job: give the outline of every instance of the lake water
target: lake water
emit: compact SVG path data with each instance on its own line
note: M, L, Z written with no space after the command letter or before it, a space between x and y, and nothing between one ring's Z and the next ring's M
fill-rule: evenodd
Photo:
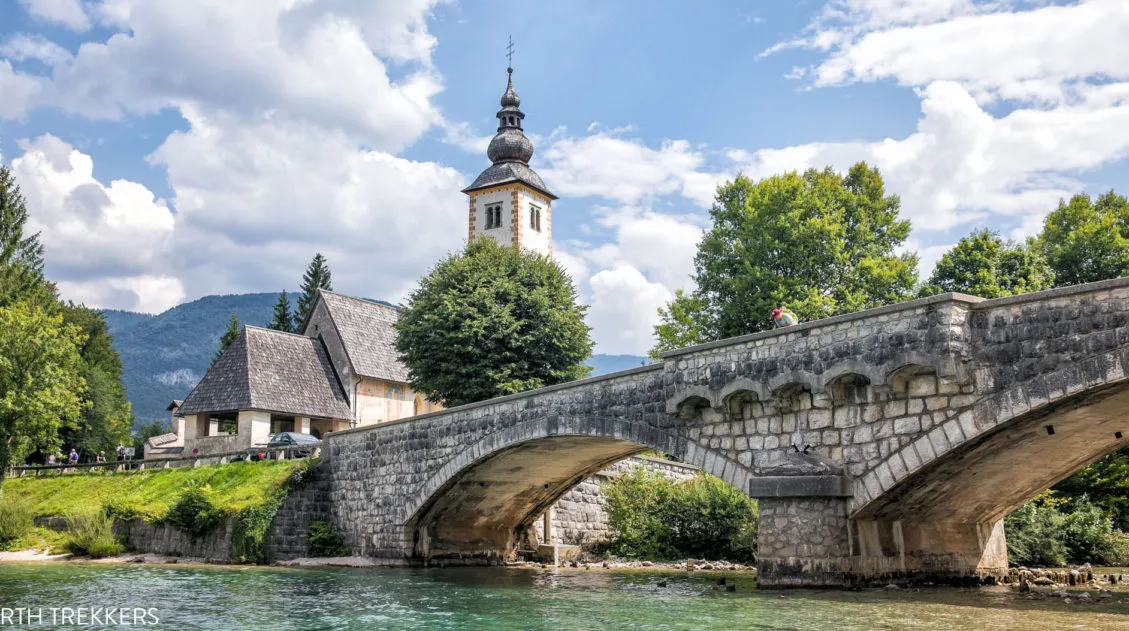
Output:
M1004 588L842 592L838 591L756 591L750 578L736 574L737 592L717 588L715 575L623 572L574 569L544 570L490 568L429 570L423 569L316 569L60 564L0 564L0 607L43 608L44 624L12 628L123 628L115 625L51 625L49 607L152 607L160 629L464 629L468 630L545 629L779 629L783 630L968 629L1129 629L1127 593L1119 593L1114 602L1069 605L1057 599L1033 600Z

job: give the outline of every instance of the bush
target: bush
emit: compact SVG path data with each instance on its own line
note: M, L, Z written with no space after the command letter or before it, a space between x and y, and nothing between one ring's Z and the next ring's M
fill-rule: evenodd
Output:
M164 520L193 539L198 538L211 530L224 519L223 510L213 501L211 488L207 485L191 485L184 488L177 501L170 509Z
M658 560L689 557L741 561L754 561L756 557L757 507L755 501L714 476L700 476L686 482L677 483L659 474L638 467L617 477L604 485L609 522L617 536L606 548L609 553L628 558Z
M1085 494L1072 499L1061 499L1052 491L1048 491L1015 511L1004 520L1009 553L1009 562L1015 565L1029 565L1059 567L1069 563L1090 563L1102 565L1121 565L1129 562L1129 536L1115 528L1110 514L1090 501Z
M322 521L316 521L311 524L309 531L309 557L338 557L347 556L352 553L345 545L341 536L335 532L331 525Z
M87 555L98 558L121 554L124 550L124 546L118 542L112 531L113 519L102 511L90 514L76 514L67 516L68 532L68 537L65 544L66 549L75 554Z
M23 536L34 527L34 518L31 504L18 498L7 498L0 502L0 543L16 540Z
M1065 566L1067 559L1067 551L1061 535L1064 518L1053 505L1046 505L1037 498L1019 508L1005 518L1005 533L1007 542L1009 563L1014 566L1024 565L1029 566L1058 567Z

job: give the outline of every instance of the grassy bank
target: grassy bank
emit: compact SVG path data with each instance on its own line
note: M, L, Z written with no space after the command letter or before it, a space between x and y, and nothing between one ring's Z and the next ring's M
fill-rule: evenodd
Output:
M237 533L233 545L239 558L246 561L263 561L263 536L284 496L287 483L313 464L309 459L296 460L236 463L201 467L129 472L110 472L68 475L48 478L18 478L5 480L3 487L3 503L26 506L34 517L59 517L105 513L116 519L140 518L150 523L179 522L170 512L193 489L207 489L207 508L225 517L234 519ZM16 550L32 548L58 550L66 536L37 526L16 538L0 543L0 549Z

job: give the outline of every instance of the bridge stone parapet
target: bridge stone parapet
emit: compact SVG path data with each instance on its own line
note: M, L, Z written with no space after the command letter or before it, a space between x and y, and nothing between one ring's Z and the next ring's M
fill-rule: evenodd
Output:
M716 476L761 500L761 585L841 585L862 580L932 580L993 575L1006 569L1006 546L1000 521L1006 513L1060 479L1126 443L1123 411L1129 404L1125 370L1129 356L1129 280L1122 279L992 301L952 293L669 352L659 364L447 410L395 423L330 434L326 439L333 520L355 551L394 563L477 563L504 560L534 519L566 491L609 464L646 448L662 451Z

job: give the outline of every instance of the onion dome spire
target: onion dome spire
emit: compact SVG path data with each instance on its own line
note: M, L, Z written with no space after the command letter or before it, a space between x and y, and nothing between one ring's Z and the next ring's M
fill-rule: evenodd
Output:
M499 121L499 125L496 135L489 144L487 153L490 160L496 164L503 162L516 161L527 165L532 157L534 150L533 144L524 134L522 130L522 122L525 114L519 109L520 99L513 87L512 67L507 67L508 81L506 90L501 99L501 108L496 115Z

